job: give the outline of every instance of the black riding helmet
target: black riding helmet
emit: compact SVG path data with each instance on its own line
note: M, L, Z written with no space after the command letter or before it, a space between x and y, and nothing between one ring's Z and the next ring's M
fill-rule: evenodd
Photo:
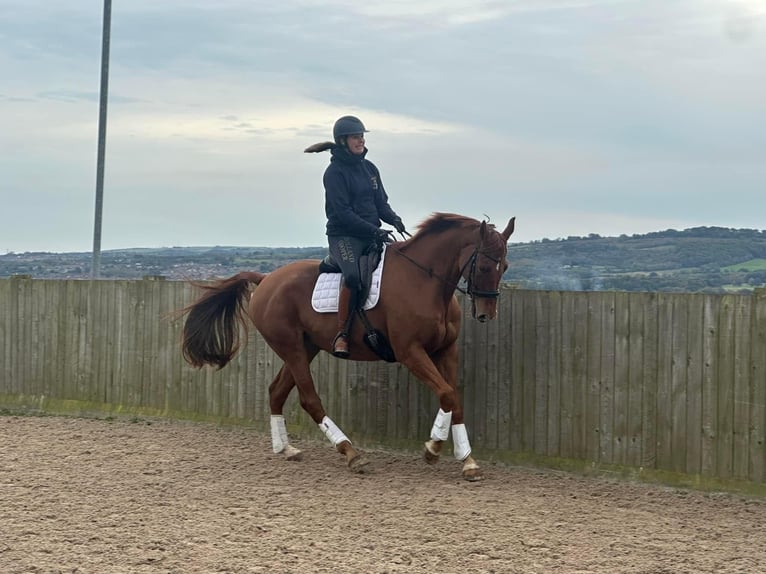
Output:
M335 143L341 145L341 138L351 135L368 132L363 123L357 117L348 115L350 116L343 116L336 121L333 128L333 135Z

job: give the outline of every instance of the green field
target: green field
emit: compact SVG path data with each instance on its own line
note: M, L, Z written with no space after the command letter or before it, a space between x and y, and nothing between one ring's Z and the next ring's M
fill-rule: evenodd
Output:
M751 259L751 260L728 266L720 268L722 272L734 272L744 270L751 271L755 271L766 270L766 259Z

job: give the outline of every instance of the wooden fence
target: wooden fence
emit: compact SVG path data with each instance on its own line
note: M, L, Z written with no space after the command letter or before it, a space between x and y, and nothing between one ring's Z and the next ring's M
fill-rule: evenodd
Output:
M478 456L508 461L529 459L554 465L569 463L645 473L757 485L766 484L766 293L730 295L602 292L520 291L503 286L498 320L482 325L465 316L461 338L461 387L471 439ZM161 280L125 281L60 281L17 277L0 280L0 407L41 408L48 411L152 414L200 419L251 421L265 429L268 421L267 387L281 363L254 331L236 360L221 371L191 369L183 362L178 344L182 323L167 316L192 301L196 294L188 284ZM358 443L412 447L427 437L438 406L430 392L398 364L343 362L321 352L311 367L328 414ZM292 396L286 412L291 431L321 436Z

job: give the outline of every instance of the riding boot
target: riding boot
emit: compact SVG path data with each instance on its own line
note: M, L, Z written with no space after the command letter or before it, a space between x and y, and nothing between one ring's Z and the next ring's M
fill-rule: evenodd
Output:
M345 284L340 290L338 306L338 325L339 331L333 342L333 355L340 358L346 358L350 356L349 345L349 334L351 325L352 315L351 303L352 295L351 291Z

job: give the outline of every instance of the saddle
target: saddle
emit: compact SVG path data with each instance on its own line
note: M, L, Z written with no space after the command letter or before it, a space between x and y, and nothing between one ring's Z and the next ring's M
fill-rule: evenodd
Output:
M360 302L355 311L359 316L365 328L364 343L382 359L388 362L396 362L396 358L388 340L382 332L372 326L366 314L364 307L373 284L373 277L383 258L384 247L373 243L365 251L359 259L362 286L358 300ZM329 253L319 264L319 273L341 274L341 269ZM378 302L375 298L371 306Z
M360 300L364 300L369 292L370 287L372 284L372 276L382 259L384 248L375 244L371 244L363 253L359 259L360 271L363 288L363 292L360 292ZM320 273L342 273L340 266L335 261L330 253L319 263L319 269Z

